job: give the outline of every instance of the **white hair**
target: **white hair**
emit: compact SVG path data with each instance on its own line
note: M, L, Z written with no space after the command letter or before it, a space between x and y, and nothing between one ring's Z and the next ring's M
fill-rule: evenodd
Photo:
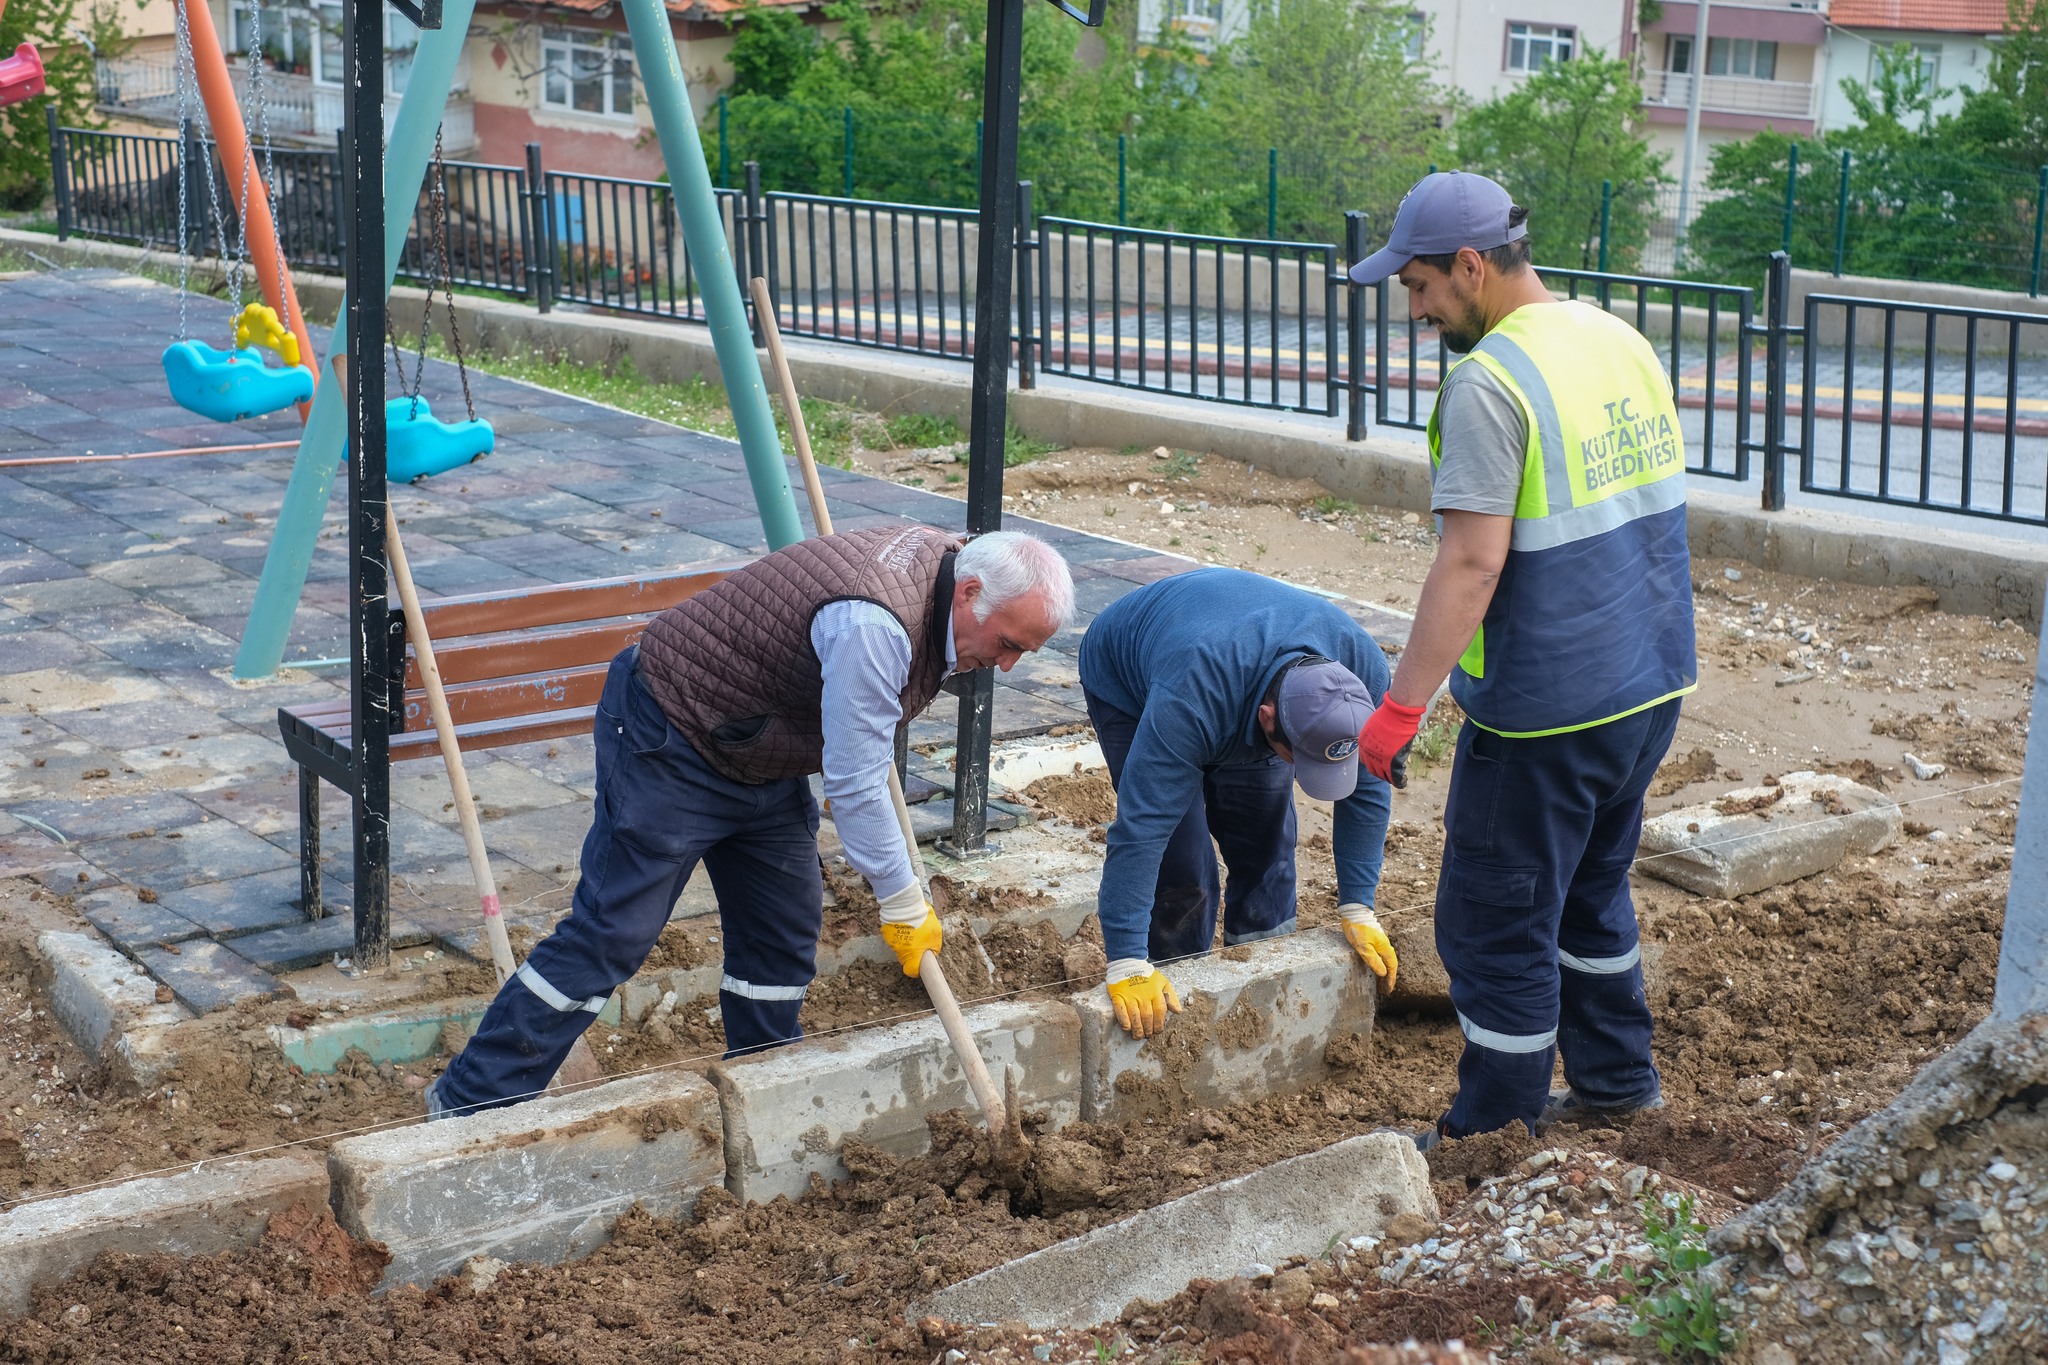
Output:
M959 553L955 563L956 578L977 578L983 590L972 606L976 621L985 621L994 612L1019 599L1035 594L1040 595L1049 621L1055 633L1065 628L1074 614L1075 592L1069 568L1062 556L1048 544L1027 532L997 531L973 537Z

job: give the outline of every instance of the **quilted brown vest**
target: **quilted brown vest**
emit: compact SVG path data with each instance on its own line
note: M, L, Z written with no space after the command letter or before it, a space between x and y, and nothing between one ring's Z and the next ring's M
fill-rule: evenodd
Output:
M860 530L802 541L766 556L653 618L640 643L640 674L665 715L715 770L736 781L755 784L822 771L822 665L809 640L813 617L824 605L841 600L871 600L892 613L907 633L912 653L908 680L900 695L904 720L920 714L936 695L946 673L945 644L953 594L953 562L959 546L953 537L920 525Z

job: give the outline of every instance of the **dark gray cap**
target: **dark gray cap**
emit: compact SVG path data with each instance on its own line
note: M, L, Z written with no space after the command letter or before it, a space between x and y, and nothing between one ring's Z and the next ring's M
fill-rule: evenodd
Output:
M1314 800L1334 802L1352 795L1358 780L1358 736L1375 706L1364 684L1351 671L1332 661L1317 658L1290 668L1281 681L1276 707L1279 728L1292 748L1296 779L1304 792Z
M1450 254L1466 247L1485 252L1527 236L1526 223L1509 225L1514 200L1504 188L1485 176L1462 171L1434 172L1417 183L1400 203L1386 245L1350 268L1349 278L1359 284L1374 284L1392 275L1417 256Z

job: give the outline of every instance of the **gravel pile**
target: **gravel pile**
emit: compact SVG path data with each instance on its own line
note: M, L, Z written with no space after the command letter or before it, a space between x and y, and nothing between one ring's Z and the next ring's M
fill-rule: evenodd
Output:
M1733 1253L1711 1269L1737 1321L1746 1324L1756 1365L1848 1361L1935 1365L2048 1359L2048 1064L2048 1020L2035 1019L2022 1026L1983 1027L1923 1073L1894 1104L1855 1128L1779 1195L1732 1221L1715 1234L1716 1248Z

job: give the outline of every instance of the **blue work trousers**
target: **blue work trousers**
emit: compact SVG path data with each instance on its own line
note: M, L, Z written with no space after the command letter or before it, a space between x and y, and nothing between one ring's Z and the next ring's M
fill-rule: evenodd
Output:
M1273 754L1262 760L1205 768L1200 791L1191 792L1189 809L1167 844L1158 876L1148 940L1149 959L1157 964L1207 952L1213 943L1221 888L1216 854L1219 848L1230 877L1222 918L1226 946L1290 934L1296 929L1296 826L1292 765ZM1085 701L1114 786L1119 784L1139 720L1090 695Z
M1459 1089L1439 1129L1452 1138L1492 1131L1518 1120L1532 1128L1547 1099L1557 1054L1580 1104L1622 1111L1647 1105L1661 1094L1651 1054L1652 1022L1643 986L1637 921L1627 879L1640 837L1644 794L1674 735L1680 703L1675 699L1603 725L1553 736L1509 739L1467 722L1458 739L1445 816L1447 839L1436 904L1435 935L1466 1044L1459 1065Z
M718 774L672 725L637 675L637 646L615 658L595 716L596 782L593 823L584 843L572 911L498 992L477 1033L436 1084L439 1102L454 1113L511 1104L541 1092L615 989L644 963L700 860L710 875L719 905L725 961L720 1001L729 1057L800 1038L799 1009L815 970L815 951L822 924L822 879L817 849L818 807L802 777L747 785Z

